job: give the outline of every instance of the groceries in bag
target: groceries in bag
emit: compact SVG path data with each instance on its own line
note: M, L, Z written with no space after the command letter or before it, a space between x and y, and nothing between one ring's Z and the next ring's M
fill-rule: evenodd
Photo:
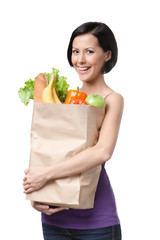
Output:
M56 70L50 74L40 73L34 80L30 79L25 83L25 87L19 90L19 95L22 101L27 106L31 98L34 99L32 120L31 129L31 142L29 167L41 167L52 166L63 161L66 161L82 151L95 145L97 142L99 136L99 132L105 115L105 109L103 108L86 105L85 99L87 98L87 94L83 93L78 90L72 90L68 91L69 86L66 81L66 78L57 77ZM40 189L26 195L26 199L43 203L53 206L60 206L79 209L89 209L94 207L94 200L101 169L100 165L85 172L71 176L49 181ZM70 98L69 102L65 104L66 98ZM73 96L73 91L75 95Z
M103 97L97 94L92 94L87 96L87 94L79 91L79 87L77 87L77 90L68 90L69 86L70 86L67 82L67 78L63 76L59 76L59 70L54 68L52 68L52 73L40 73L34 80L30 79L29 80L25 82L25 84L24 88L20 88L18 92L19 96L20 97L22 102L27 106L30 100L30 99L34 99L35 102L54 103L62 104L63 103L67 104L71 104L90 105L103 108L105 107L105 101Z
M44 99L45 102L47 98L51 99L55 103L64 103L65 100L67 95L69 86L70 86L67 82L67 78L59 75L59 70L54 68L52 68L52 72L50 73L40 73L36 78L32 79L30 78L27 82L26 80L25 85L24 87L19 89L18 93L21 100L26 106L29 104L30 100L34 99L35 102L43 102L42 95L44 90L45 90ZM49 94L49 97L45 95L47 94L45 93ZM51 80L52 77L52 82Z

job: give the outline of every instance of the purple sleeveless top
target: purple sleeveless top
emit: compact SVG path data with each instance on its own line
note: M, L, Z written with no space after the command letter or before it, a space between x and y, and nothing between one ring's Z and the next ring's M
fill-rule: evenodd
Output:
M45 214L42 213L42 222L51 225L57 226L62 228L85 229L90 229L101 228L115 225L120 224L120 223L117 212L115 199L113 191L107 174L105 168L105 164L103 164L95 196L94 208L90 209L74 209L64 210L53 214L49 216ZM109 93L105 98L110 95Z
M110 182L103 164L98 184L96 193L95 198L94 208L90 209L74 209L64 210L53 214L49 216L45 214L42 213L42 222L47 224L56 226L64 228L83 229L88 229L101 228L115 225L120 224L116 208L115 198L114 195Z

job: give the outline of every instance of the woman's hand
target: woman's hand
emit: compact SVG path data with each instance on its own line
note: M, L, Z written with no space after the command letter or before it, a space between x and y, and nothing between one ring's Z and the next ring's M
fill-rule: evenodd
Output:
M50 215L57 212L64 210L68 210L68 208L59 207L55 208L51 208L47 205L32 201L31 202L32 207L38 211L48 215Z
M44 167L46 168L36 167L31 167L33 168L29 168L24 171L25 172L25 176L23 180L24 193L30 193L37 190L41 188L45 185L48 180L47 179L48 169L50 168Z

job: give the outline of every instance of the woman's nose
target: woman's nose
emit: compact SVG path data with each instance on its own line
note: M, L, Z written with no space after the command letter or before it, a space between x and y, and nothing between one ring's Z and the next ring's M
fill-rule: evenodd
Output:
M82 53L80 53L78 57L78 63L83 63L87 60L85 60L85 55Z

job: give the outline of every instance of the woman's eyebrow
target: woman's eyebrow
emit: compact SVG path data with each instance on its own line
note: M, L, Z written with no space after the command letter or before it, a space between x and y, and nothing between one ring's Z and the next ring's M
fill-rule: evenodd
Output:
M83 50L91 49L96 50L92 47L88 47ZM74 49L78 50L78 48L74 47L71 48Z
M96 50L92 47L88 47L84 50L91 49Z

